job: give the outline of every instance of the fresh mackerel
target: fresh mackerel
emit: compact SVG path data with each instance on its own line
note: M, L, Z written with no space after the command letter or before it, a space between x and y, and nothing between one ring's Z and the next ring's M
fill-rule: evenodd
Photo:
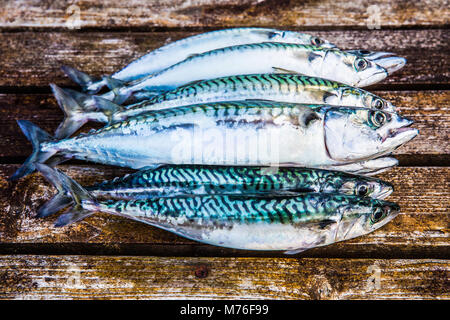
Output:
M35 163L43 163L53 156L57 155L55 164L67 158L73 158L137 169L164 164L244 165L259 166L271 165L313 167L343 165L373 159L391 152L417 135L418 131L409 127L413 122L396 114L392 114L377 110L363 108L321 105L312 106L301 104L281 103L265 101L248 101L244 102L225 102L187 106L148 112L97 130L68 139L57 141L28 121L19 121L20 126L33 145L34 151L21 168L13 175L12 180L35 171Z
M267 194L263 195L202 195L124 200L98 200L74 181L48 166L37 164L38 168L48 180L60 189L66 190L74 200L74 206L60 216L55 225L62 226L79 221L98 211L121 216L155 226L193 240L209 244L239 249L260 250L288 250L288 253L294 253L363 235L373 231L384 225L395 217L400 212L397 204L381 200L354 196L325 193L305 193L288 196Z
M242 75L225 77L191 83L133 105L122 107L102 98L83 94L69 89L61 89L55 85L51 85L55 96L66 116L64 121L58 128L55 134L60 138L70 136L80 127L89 120L94 121L114 123L150 111L203 103L248 100L267 100L296 103L337 105L374 108L390 112L395 112L395 108L390 102L362 89L353 87L340 83L320 78L291 74L255 74L253 75Z
M247 74L270 73L296 73L309 76L319 77L340 82L358 87L364 87L380 81L388 76L387 70L373 62L357 55L334 49L313 46L285 43L268 42L264 43L239 45L214 50L196 55L156 73L129 83L124 86L110 84L113 90L100 96L121 104L129 98L139 101L194 81L204 80L227 76Z
M221 194L254 194L271 193L282 194L312 192L337 193L383 199L390 195L393 191L392 185L379 179L359 176L342 172L307 168L292 168L252 167L198 166L187 165L183 166L163 166L153 169L143 170L84 188L95 198L101 198L131 200L188 195ZM47 216L64 208L72 203L72 198L65 190L60 189L58 194L37 211L39 216Z

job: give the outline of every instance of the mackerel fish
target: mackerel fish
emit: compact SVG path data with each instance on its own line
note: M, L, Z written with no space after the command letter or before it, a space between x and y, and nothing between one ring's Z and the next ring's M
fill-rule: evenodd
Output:
M92 197L99 198L133 200L160 197L171 197L185 195L225 194L250 194L273 193L281 194L312 192L336 193L383 199L389 196L393 191L392 185L379 179L359 176L342 172L307 168L290 168L252 167L198 166L187 165L183 166L163 166L153 169L143 170L84 188ZM55 213L71 204L73 198L62 188L59 193L38 211L38 215L42 217Z
M32 154L10 179L16 179L35 171L35 163L43 163L54 156L52 163L56 163L72 158L138 169L166 164L200 164L205 165L268 166L273 165L310 167L343 165L373 159L388 154L417 135L419 130L408 127L414 122L399 115L371 109L352 107L340 107L324 105L310 105L261 101L247 101L245 102L224 102L189 106L153 111L68 139L56 140L29 121L19 119L18 123L25 135L32 143L34 149Z
M57 219L55 226L62 226L79 221L99 211L128 218L166 230L189 239L213 245L237 249L258 250L288 250L284 253L292 254L316 247L327 245L367 234L381 227L398 215L400 209L397 204L382 200L329 193L306 193L290 196L259 195L255 196L243 195L201 195L125 200L108 199L99 201L74 181L48 166L37 164L38 168L48 180L59 188L67 190L73 198L74 205Z
M172 42L146 54L110 76L114 79L127 82L141 78L160 71L184 60L191 56L213 50L236 45L254 43L271 42L290 43L319 46L330 48L336 47L327 41L316 36L293 31L288 31L266 28L233 28L203 33ZM99 80L70 67L64 65L63 70L70 78L83 87L83 90L92 93L97 92L108 83L103 79Z
M390 102L362 89L353 87L337 82L315 77L311 77L292 74L255 74L253 75L242 75L225 77L201 81L185 85L157 96L133 105L124 107L102 98L80 93L70 89L62 89L53 84L51 86L55 96L66 116L64 121L58 128L55 134L58 138L69 137L88 120L113 123L150 111L202 103L248 100L267 100L297 103L339 105L372 108L383 110L389 112L395 112L395 108Z
M194 81L204 80L227 76L248 74L271 73L295 73L309 76L320 77L358 87L368 86L384 79L388 76L387 70L371 61L343 51L314 46L285 43L265 42L266 43L238 45L214 50L193 56L161 71L123 85L117 85L110 81L110 86L113 90L99 96L122 105L128 99L139 101L147 98L151 95L156 95Z

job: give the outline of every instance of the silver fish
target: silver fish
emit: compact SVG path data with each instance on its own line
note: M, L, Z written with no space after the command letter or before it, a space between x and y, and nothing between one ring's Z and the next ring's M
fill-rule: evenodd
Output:
M283 102L321 104L353 106L358 107L374 108L390 112L395 112L395 108L390 102L362 89L353 87L340 83L320 78L304 76L293 74L256 74L232 76L200 81L185 85L152 98L130 106L123 107L103 98L84 94L68 89L62 89L53 84L51 86L55 96L66 116L64 121L58 128L55 134L58 138L68 137L89 120L113 123L150 111L202 103L256 99Z
M90 186L84 188L95 198L134 200L161 197L169 197L189 195L222 194L261 194L265 193L280 194L289 194L311 192L336 193L383 199L389 196L393 191L392 185L379 179L364 177L337 171L291 167L253 167L231 166L199 166L185 165L183 166L162 166L158 168L140 171ZM58 184L58 194L39 209L38 216L44 217L59 211L72 203L72 197Z
M109 76L113 79L127 82L141 78L160 71L184 60L191 56L213 50L231 46L252 43L273 42L290 43L319 46L330 48L336 47L327 41L316 36L293 31L288 31L266 28L233 28L204 33L185 38L165 45L135 60L119 71ZM98 80L93 78L88 75L68 66L64 66L63 70L70 78L83 87L83 90L95 93L108 83L105 79Z
M388 76L387 71L382 67L366 59L335 49L329 49L315 46L270 42L265 43L240 45L209 51L189 58L159 72L129 83L123 86L113 84L109 85L113 90L100 96L121 104L131 97L137 101L148 98L149 94L156 95L194 81L203 80L235 75L267 73L296 73L309 76L319 77L344 83L352 86L363 87L379 82Z
M74 200L74 206L59 217L55 226L62 226L79 221L99 211L128 218L158 227L190 239L213 245L239 249L256 250L289 250L285 253L291 254L364 235L381 227L390 221L398 214L400 209L397 204L381 200L347 195L320 193L306 193L289 196L259 195L199 195L183 197L171 197L125 200L98 200L74 181L48 166L37 164L38 168L50 182L56 185L58 189L66 190Z
M18 122L25 135L31 140L34 150L32 154L10 179L16 179L34 171L36 163L43 163L56 154L59 162L63 158L73 158L138 169L163 164L245 165L269 166L273 164L308 167L333 166L369 160L390 153L396 148L412 139L418 134L418 130L409 127L413 122L396 114L387 113L379 110L351 107L339 107L323 105L312 106L299 104L253 101L244 102L227 102L204 104L152 111L76 137L57 141L29 121L22 120Z

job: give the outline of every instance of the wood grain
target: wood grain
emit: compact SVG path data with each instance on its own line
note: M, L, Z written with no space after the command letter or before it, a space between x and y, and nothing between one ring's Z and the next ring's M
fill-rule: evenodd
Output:
M179 254L180 245L187 245L197 247L208 247L209 252L220 252L224 254L238 252L204 245L184 239L166 231L122 218L99 213L78 224L62 228L54 228L52 224L55 218L39 219L34 218L37 208L54 194L54 189L37 173L14 183L5 182L5 178L11 174L17 166L11 165L1 165L0 173L0 242L4 244L41 244L45 246L52 244L101 244L111 249L115 246L129 244L129 250L138 243L157 246L164 245L165 252L161 255L170 255L172 249ZM382 175L382 178L394 184L396 190L389 200L399 203L401 207L401 214L384 227L368 235L323 248L318 248L305 252L306 256L313 255L349 256L353 254L358 256L370 254L383 256L413 253L419 251L423 254L440 252L440 257L449 257L450 180L450 168L424 168L405 167L394 169ZM99 166L60 166L64 171L83 185L87 185L123 174L125 170ZM194 247L186 247L187 252Z
M449 109L450 91L380 91L375 93L397 105L400 114L411 118L416 122L413 126L420 130L420 135L394 152L397 155L416 155L415 165L423 155L443 155L450 154L450 114ZM0 157L27 157L31 152L31 145L27 140L16 123L17 119L24 119L32 121L48 132L52 134L62 119L63 115L52 96L45 94L0 94Z
M383 27L394 27L424 25L447 25L450 18L447 1L443 0L398 1L380 0L373 1L359 0L350 2L343 0L308 1L290 0L223 0L193 1L173 0L151 1L127 1L113 0L105 3L93 0L64 1L14 0L5 0L3 5L4 9L0 15L0 27L7 28L29 27L48 28L79 28L94 27L99 28L138 27L145 28L156 27L255 26L293 26L297 27L320 26L355 26L366 28L371 25Z
M352 259L306 259L282 258L274 259L252 258L216 258L132 257L66 256L51 256L16 255L12 256L0 256L0 298L7 299L303 299L449 299L449 278L450 264L448 260ZM203 271L199 278L199 268Z
M0 33L0 52L4 53L0 62L0 86L18 87L31 86L47 86L52 82L62 86L75 86L60 70L61 65L71 65L94 76L99 76L113 73L137 58L152 50L172 41L192 35L192 32L149 32L145 33L101 32L68 33L52 32L38 33L28 32L19 33ZM450 38L450 31L442 29L432 29L428 30L405 30L389 31L385 30L363 31L309 31L334 43L344 49L362 49L394 52L406 58L408 62L405 67L383 81L381 85L385 86L400 85L442 85L450 83L450 63L448 57L448 45ZM422 56L426 51L426 59Z

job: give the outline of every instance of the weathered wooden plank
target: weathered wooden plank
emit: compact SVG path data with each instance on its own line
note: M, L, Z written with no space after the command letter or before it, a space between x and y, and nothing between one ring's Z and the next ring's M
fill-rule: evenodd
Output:
M0 298L7 299L216 299L449 299L449 278L450 264L448 260L351 259L237 258L192 258L75 256L50 256L15 255L11 256L0 256ZM173 315L180 311L173 309Z
M64 1L8 0L3 3L4 10L0 14L0 27L7 28L29 27L56 28L101 27L105 28L124 27L191 27L218 26L300 26L358 26L364 28L371 26L391 27L425 25L447 25L450 17L447 0L398 1L380 0L371 1L361 0L350 2L344 0L302 1L287 0L283 1L271 0L224 0L190 1L174 0L152 1L122 1L116 0L105 3L93 0Z
M0 63L0 86L47 86L51 81L63 86L74 85L60 70L61 65L67 64L96 76L113 73L144 54L169 42L194 34L186 32L120 33L93 32L83 33L62 33L54 32L42 33L25 32L21 33L6 33L0 34L0 50L3 54ZM448 84L450 80L450 66L447 57L450 31L442 29L432 29L430 30L405 30L389 31L385 30L367 31L347 31L309 32L330 40L345 49L363 49L394 52L408 59L408 65L382 82L383 85L402 84L414 85L423 84ZM422 57L426 51L426 62Z
M420 250L423 254L441 252L441 257L449 255L449 239L450 167L425 168L403 167L394 169L380 176L393 183L396 190L389 200L398 202L402 209L400 215L384 227L366 236L322 248L317 248L306 252L307 257L309 254L322 256L323 252L335 256L344 255L348 256L357 255L361 253L386 256L398 253L406 254ZM80 243L104 244L109 248L125 244L137 244L166 245L164 256L170 254L170 248L182 245L202 245L156 228L122 218L101 214L97 214L77 224L63 228L54 228L52 224L55 218L39 219L34 218L37 208L54 194L54 189L38 174L34 174L15 183L6 183L5 178L11 174L17 166L13 165L1 165L0 170L0 244L14 244L39 243L43 244ZM60 166L64 171L83 185L124 174L125 170L98 166ZM216 248L218 252L226 254L227 250Z
M449 109L450 91L382 91L376 93L394 103L403 115L411 118L417 122L413 125L420 130L420 135L394 152L398 155L415 155L419 157L425 155L450 154L450 143L449 139L450 117ZM31 151L31 146L16 124L17 119L27 119L36 123L50 133L54 131L62 119L63 115L52 96L44 94L0 94L0 156L7 157L21 157L28 156Z

